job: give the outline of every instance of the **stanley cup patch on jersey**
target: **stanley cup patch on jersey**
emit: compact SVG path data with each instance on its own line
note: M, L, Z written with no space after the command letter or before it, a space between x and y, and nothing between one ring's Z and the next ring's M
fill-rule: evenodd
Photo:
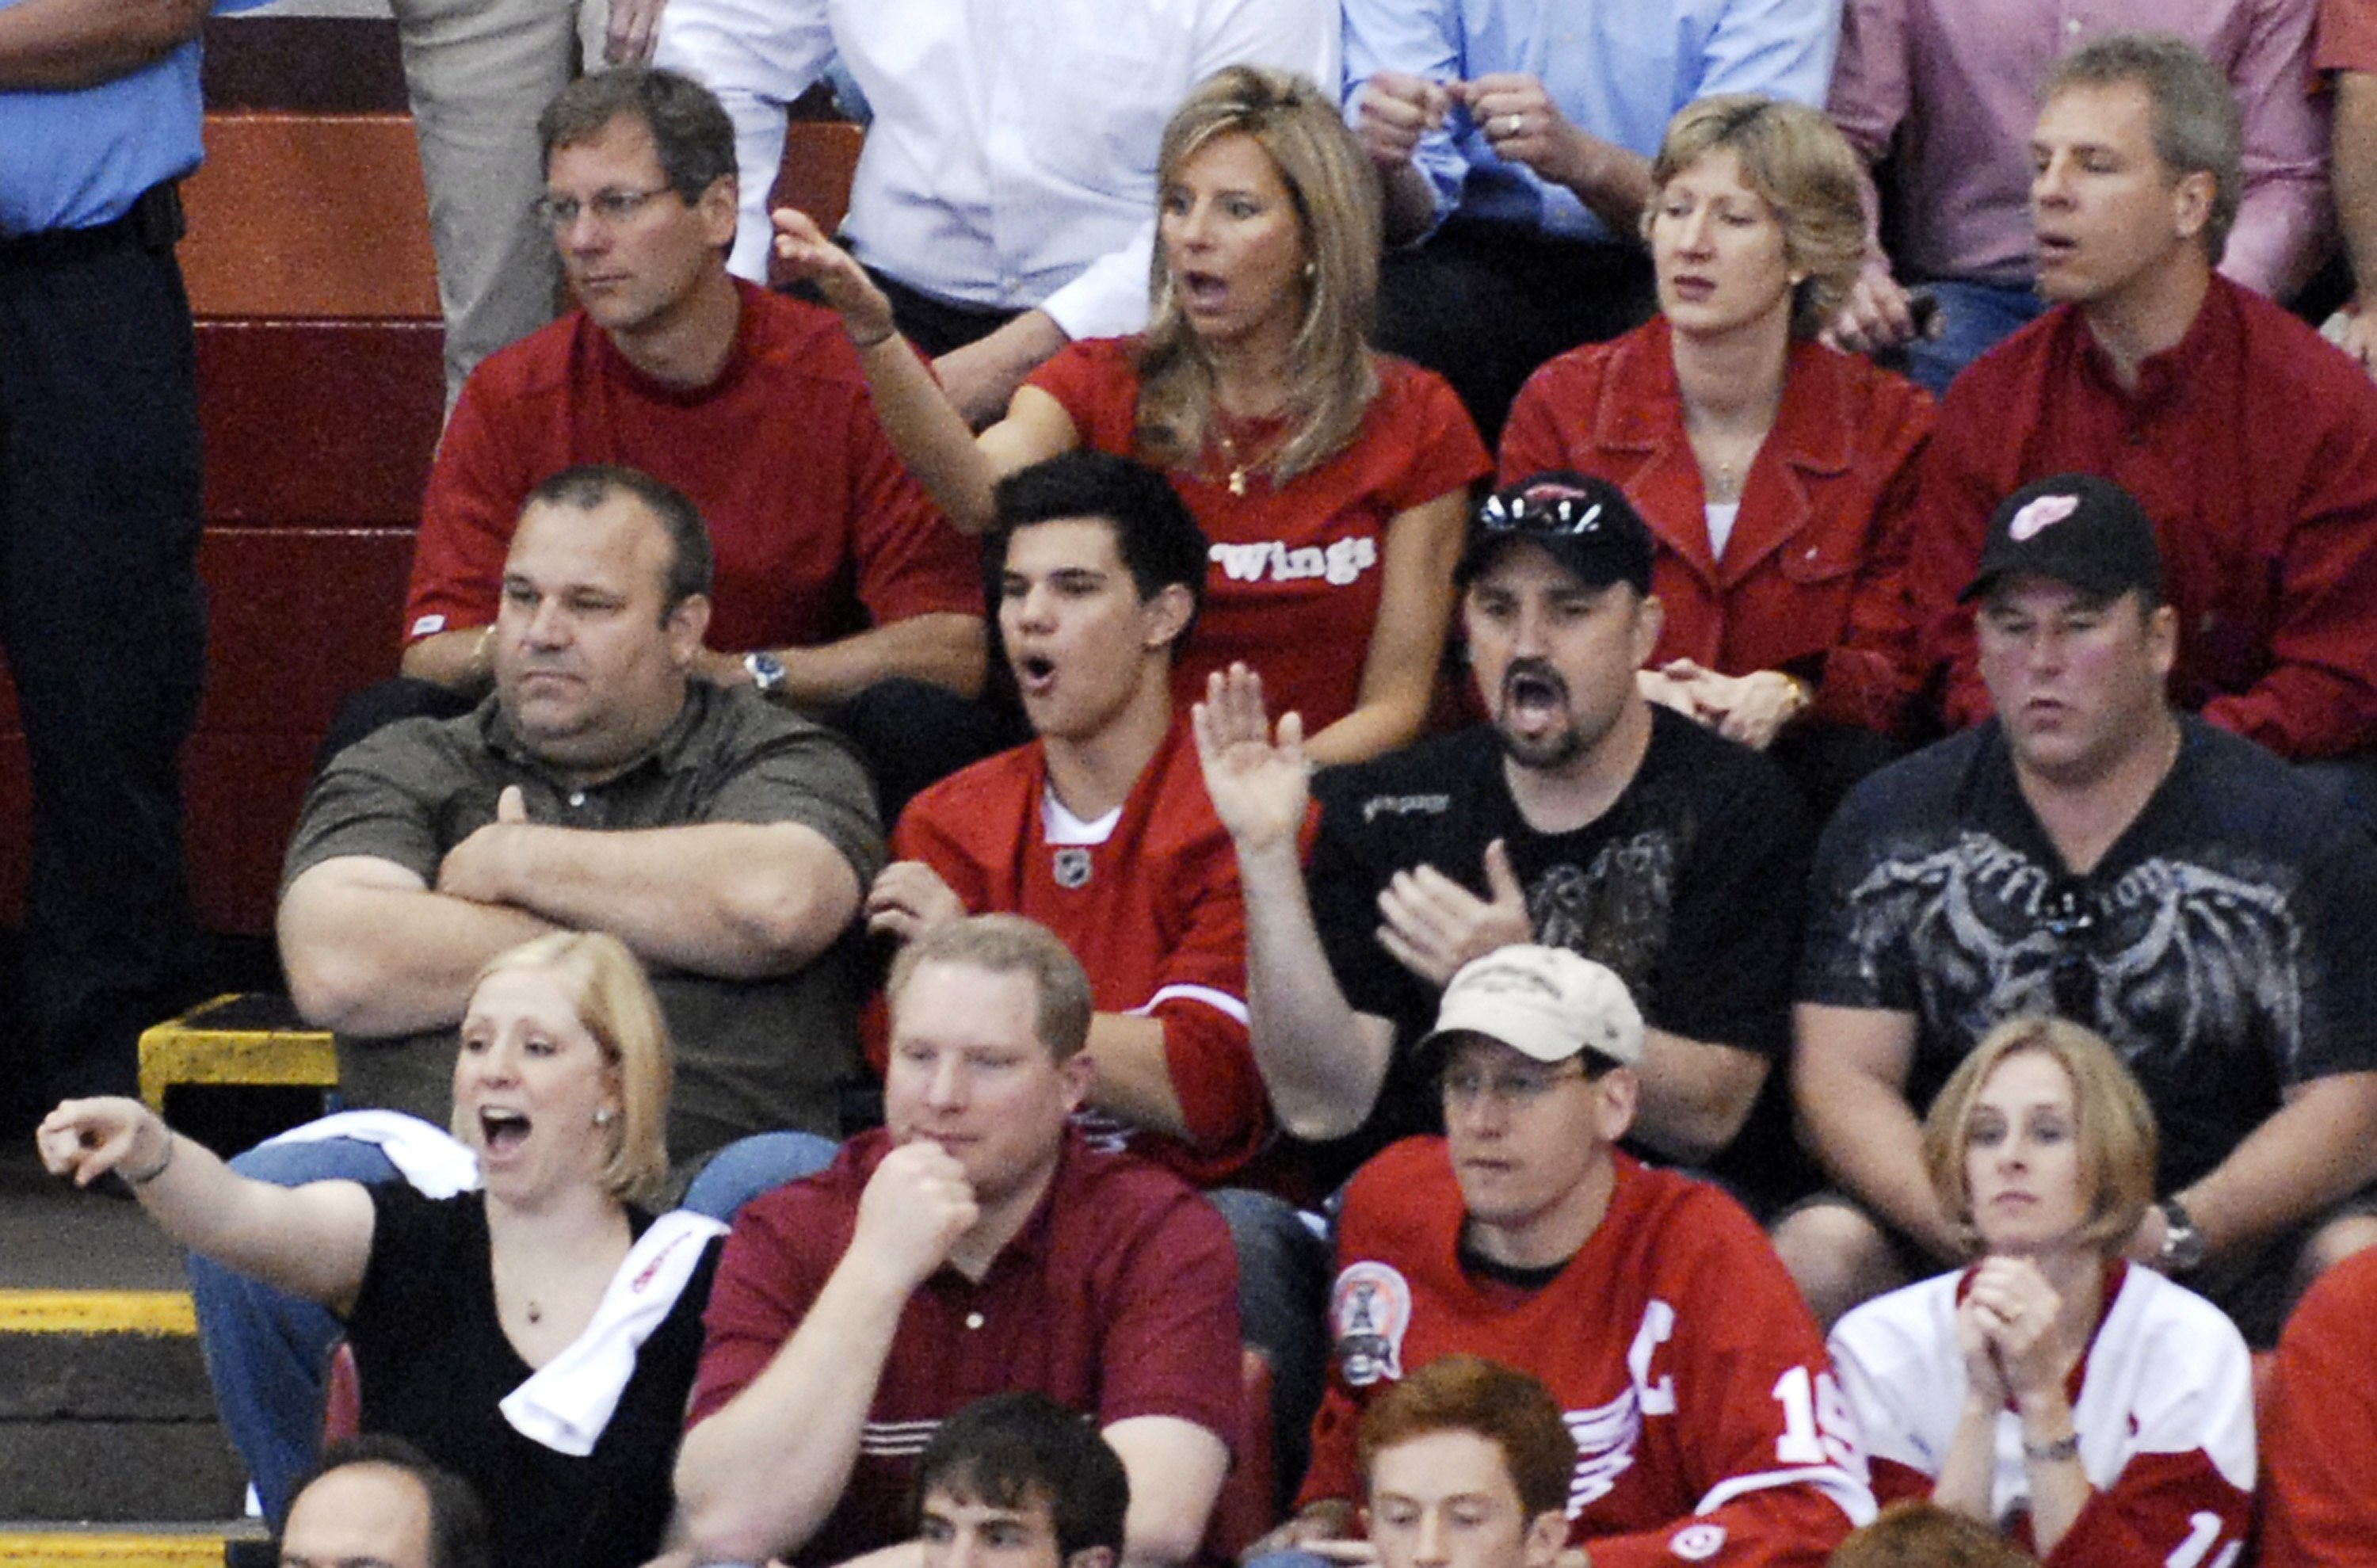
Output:
M1723 1525L1706 1521L1697 1521L1678 1529L1669 1538L1669 1550L1673 1554L1688 1562L1700 1562L1714 1557L1724 1547L1727 1532Z
M1395 1268L1382 1263L1364 1260L1341 1272L1332 1289L1330 1314L1335 1354L1343 1375L1350 1385L1362 1388L1382 1379L1400 1380L1404 1373L1400 1359L1403 1343L1412 1319L1413 1295L1407 1281Z

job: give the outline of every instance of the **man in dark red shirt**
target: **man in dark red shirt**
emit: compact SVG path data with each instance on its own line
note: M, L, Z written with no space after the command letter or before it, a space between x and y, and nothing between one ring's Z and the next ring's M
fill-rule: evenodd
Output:
M2322 0L2318 25L2316 62L2333 94L2332 185L2344 245L2359 288L2349 309L2328 326L2327 332L2367 370L2377 376L2377 7L2363 0Z
M2111 477L2142 503L2156 525L2179 637L2169 690L2179 705L2293 760L2362 754L2377 740L2377 390L2348 359L2285 311L2215 274L2241 190L2237 106L2218 71L2176 38L2121 33L2073 52L2052 75L2032 143L2038 290L2060 305L1975 364L1949 391L1929 452L1915 524L1911 582L1927 658L1946 666L1945 714L1952 726L1973 724L1991 711L1976 667L1972 614L1955 599L1973 573L1990 512L2024 483L2067 470Z
M545 218L579 308L488 359L461 390L428 485L405 616L404 675L475 695L486 688L505 552L525 494L555 471L584 462L632 466L683 489L711 523L718 564L713 618L698 672L719 685L747 684L806 710L820 711L890 676L930 682L971 697L979 686L985 655L977 551L946 524L890 450L838 318L818 307L735 281L723 260L736 221L734 127L710 90L677 74L629 66L574 83L544 110Z
M912 1538L908 1501L915 1461L941 1419L992 1392L1035 1388L1096 1422L1131 1478L1123 1560L1133 1568L1183 1562L1196 1550L1229 1459L1223 1433L1236 1429L1239 1358L1235 1268L1223 1219L1175 1177L1125 1156L1097 1154L1067 1128L1095 1071L1083 1051L1093 1004L1079 963L1045 928L1017 916L990 915L947 924L912 941L892 968L885 1129L852 1140L827 1171L751 1201L736 1217L708 1309L708 1337L676 1474L682 1542L701 1562L838 1562Z

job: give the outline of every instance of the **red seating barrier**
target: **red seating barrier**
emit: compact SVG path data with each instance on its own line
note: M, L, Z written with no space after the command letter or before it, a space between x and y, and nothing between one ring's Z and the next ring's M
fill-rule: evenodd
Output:
M209 100L255 106L208 115L208 162L183 188L191 231L180 252L196 317L207 477L201 566L212 609L208 696L184 761L193 892L206 928L247 936L269 932L280 864L321 735L340 697L395 671L412 533L443 413L442 339L425 204L410 116L390 110L398 78L392 23L355 18L216 21L209 29ZM862 133L842 121L795 119L778 187L782 197L839 222ZM27 866L29 774L13 696L0 684L0 926L19 920Z

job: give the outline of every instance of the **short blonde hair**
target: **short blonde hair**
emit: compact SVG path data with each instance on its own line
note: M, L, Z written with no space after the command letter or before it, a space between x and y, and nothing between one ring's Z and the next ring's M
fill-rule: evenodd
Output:
M2154 1199L2158 1143L2154 1113L2134 1077L2105 1039L2079 1024L2053 1016L2012 1019L1991 1029L1959 1065L1935 1099L1925 1120L1923 1144L1927 1167L1935 1191L1968 1250L1978 1251L1965 1165L1971 1124L1982 1088L2000 1063L2022 1052L2037 1052L2061 1065L2071 1083L2081 1181L2089 1200L2081 1235L2108 1257L2120 1251Z
M1715 152L1731 150L1738 159L1743 183L1767 202L1782 230L1786 263L1805 276L1794 291L1792 332L1799 338L1813 338L1827 326L1849 296L1864 262L1866 233L1859 164L1845 138L1823 113L1800 103L1746 92L1706 96L1683 107L1669 123L1652 171L1653 191L1642 221L1646 239L1666 186L1690 166Z
M1242 64L1215 72L1191 91L1165 128L1158 162L1159 203L1188 161L1218 139L1236 134L1249 137L1272 161L1294 204L1307 260L1304 309L1292 347L1285 437L1266 465L1279 483L1319 466L1353 440L1379 385L1368 343L1376 305L1381 215L1376 172L1339 114L1336 100L1305 76ZM1170 468L1195 461L1204 450L1213 415L1212 368L1183 307L1159 243L1152 260L1150 320L1140 359L1142 385L1137 414L1139 442L1150 456Z
M892 963L884 993L895 1027L901 998L917 970L929 963L973 968L995 975L1021 974L1033 981L1036 995L1035 1030L1057 1061L1066 1061L1085 1047L1095 1009L1091 986L1081 962L1051 929L1025 916L1006 912L972 916L940 925L902 947Z
M673 1073L673 1051L664 1019L640 964L618 938L599 932L551 932L497 954L472 979L472 992L494 974L528 969L549 970L569 982L569 998L578 1020L595 1040L606 1064L617 1073L621 1109L607 1130L610 1148L600 1179L606 1191L626 1203L651 1201L663 1186L668 1175L665 1131Z

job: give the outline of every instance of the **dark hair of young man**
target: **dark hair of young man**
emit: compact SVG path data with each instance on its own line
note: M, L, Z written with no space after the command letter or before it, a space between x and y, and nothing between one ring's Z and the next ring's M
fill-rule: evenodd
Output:
M1009 543L1016 530L1048 521L1087 519L1105 520L1114 530L1117 550L1142 601L1177 583L1191 594L1192 615L1172 645L1175 657L1185 647L1203 601L1209 568L1209 541L1167 479L1154 470L1128 459L1088 449L1076 449L1015 472L998 482L994 494L995 521L983 551L986 598L995 625Z
M1037 1391L1019 1391L979 1399L940 1424L920 1458L911 1510L920 1518L926 1498L936 1492L994 1508L1021 1510L1040 1500L1049 1508L1059 1553L1066 1559L1090 1548L1105 1547L1120 1557L1130 1488L1119 1457L1089 1421Z

